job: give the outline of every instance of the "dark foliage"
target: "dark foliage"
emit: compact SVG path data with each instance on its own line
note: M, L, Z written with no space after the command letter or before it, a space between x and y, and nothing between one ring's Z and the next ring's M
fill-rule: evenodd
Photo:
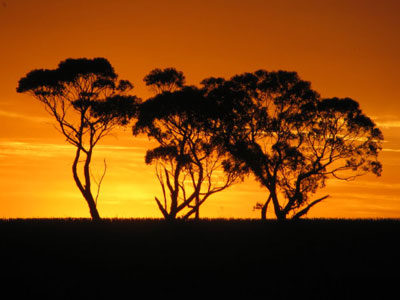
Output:
M174 68L166 68L162 70L158 68L153 70L146 76L145 75L144 81L146 85L154 88L156 93L160 93L166 91L172 92L183 87L185 83L185 78L182 71L178 71Z
M134 128L136 134L144 131L149 127L154 127L153 124L159 120L168 120L174 116L179 116L179 124L183 127L187 127L192 125L200 127L203 122L207 121L207 115L211 108L211 104L204 96L202 91L194 87L185 87L174 92L165 92L158 94L154 97L150 98L141 104L138 116L138 121L136 122Z
M28 73L24 78L20 79L17 91L20 93L35 90L42 87L51 88L57 90L62 89L64 84L76 82L80 78L89 77L96 73L97 77L96 79L92 84L95 86L105 86L107 85L115 87L115 80L117 76L111 64L104 58L85 59L87 58L73 59L69 58L59 63L58 68L52 70L44 69L34 70Z

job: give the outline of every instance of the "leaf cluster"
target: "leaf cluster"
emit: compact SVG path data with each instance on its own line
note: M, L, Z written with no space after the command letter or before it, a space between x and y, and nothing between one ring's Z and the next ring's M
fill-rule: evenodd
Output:
M39 69L31 71L24 77L19 80L17 92L21 93L28 92L44 104L46 109L57 121L61 132L66 136L67 141L79 147L83 147L85 135L90 149L104 136L109 133L115 125L126 125L136 114L140 99L127 93L134 87L128 80L120 80L108 60L104 58L97 58L91 59L83 58L75 59L69 58L59 63L57 69Z

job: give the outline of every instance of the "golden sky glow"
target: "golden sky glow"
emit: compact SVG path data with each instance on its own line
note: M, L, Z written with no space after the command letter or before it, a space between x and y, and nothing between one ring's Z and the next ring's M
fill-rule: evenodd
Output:
M373 217L400 217L400 90L398 86L400 63L400 0L328 0L324 1L212 0L187 1L87 0L2 0L0 6L0 218L19 217L89 217L88 208L73 181L71 169L74 151L54 128L53 120L46 113L40 103L28 95L15 93L18 80L31 70L38 68L55 68L62 59L84 57L104 57L108 59L122 79L129 79L135 86L134 93L144 99L151 95L141 79L153 68L174 67L184 72L188 84L197 84L203 79L210 76L229 77L238 73L260 69L297 71L302 79L311 81L313 87L324 97L349 97L357 100L366 114L374 119L385 135L384 149L380 156L383 166L382 177L364 176L352 182L328 181L328 187L316 195L331 194L329 198L309 211L308 217L344 217L348 218ZM99 212L102 217L162 217L153 199L160 192L153 166L145 166L144 155L149 145L146 136L133 138L128 127L102 141L95 151L94 175L102 173L103 157L107 162L107 171L99 201ZM266 200L268 192L250 179L210 198L201 209L201 217L259 218L259 213L251 210L256 202Z

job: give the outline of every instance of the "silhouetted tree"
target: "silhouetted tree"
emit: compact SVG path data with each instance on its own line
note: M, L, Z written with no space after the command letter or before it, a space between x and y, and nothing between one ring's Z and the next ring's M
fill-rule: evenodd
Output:
M237 163L245 165L255 177L269 192L267 200L256 207L261 209L262 219L266 218L268 205L272 203L277 219L299 218L306 214L313 206L325 199L329 195L316 199L311 199L312 194L325 185L328 178L332 177L342 180L349 180L369 172L380 175L382 170L382 165L377 159L383 139L383 135L370 118L363 114L357 102L348 98L321 99L317 92L312 90L309 82L301 80L296 72L269 72L260 70L254 73L247 73L235 76L227 81L221 78L209 78L202 82L209 98L215 102L215 137Z
M157 68L152 70L149 74L145 76L144 80L147 86L152 87L155 93L170 92L180 89L184 86L185 82L185 78L183 72L178 71L174 68L166 68L162 70Z
M118 77L110 63L104 58L97 58L91 59L82 58L78 59L68 59L59 63L58 68L54 69L40 69L29 72L24 78L20 79L17 89L19 93L27 92L44 104L46 111L55 118L60 132L66 137L66 141L76 147L76 153L72 166L73 178L89 207L91 216L95 220L100 219L97 207L97 196L93 197L90 167L94 148L101 139L108 134L118 124L126 125L130 118L134 116L139 99L134 96L130 96L126 93L133 88L132 84L125 80L118 80ZM78 172L78 165L84 155L82 172Z
M133 134L145 133L159 143L158 147L147 151L145 160L147 164L155 163L157 177L160 183L164 199L155 198L159 208L165 219L188 218L195 213L195 218L199 218L199 207L213 194L225 189L239 179L238 174L232 165L228 163L226 155L220 152L216 145L211 144L211 133L207 131L208 114L211 109L201 90L194 87L183 87L184 75L174 69L167 69L163 71L157 70L152 71L145 79L147 85L155 85L159 93L141 104L137 121L133 128ZM223 168L232 170L224 175Z

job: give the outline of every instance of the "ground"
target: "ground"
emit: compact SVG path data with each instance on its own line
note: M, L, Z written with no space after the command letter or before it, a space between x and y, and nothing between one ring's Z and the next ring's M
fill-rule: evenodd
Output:
M159 220L106 220L96 223L86 219L58 219L34 220L0 220L1 251L2 263L0 283L3 293L9 291L18 296L38 296L42 298L69 299L78 297L99 298L135 298L140 295L147 297L172 296L229 298L233 296L246 299L262 296L267 299L290 299L304 296L308 299L345 299L366 298L385 299L397 286L398 279L400 244L400 220L304 220L293 222L286 222L246 220L209 220L169 223Z

